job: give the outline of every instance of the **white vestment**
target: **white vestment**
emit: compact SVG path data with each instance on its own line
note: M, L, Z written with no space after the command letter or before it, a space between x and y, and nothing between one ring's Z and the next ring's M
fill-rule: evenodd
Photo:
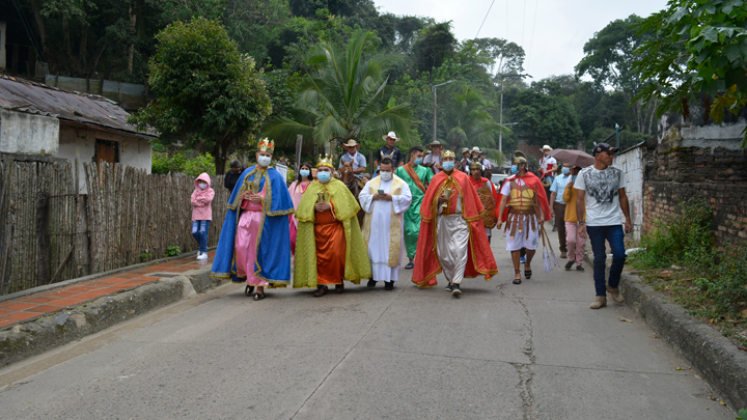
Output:
M380 177L376 177L367 183L359 195L360 206L366 212L363 229L364 238L367 242L369 256L372 267L373 281L397 281L402 262L406 260L406 249L404 241L404 220L403 216L411 204L412 198L411 192L406 182L394 174L392 179L384 182ZM392 196L392 201L384 200L372 200L379 189Z

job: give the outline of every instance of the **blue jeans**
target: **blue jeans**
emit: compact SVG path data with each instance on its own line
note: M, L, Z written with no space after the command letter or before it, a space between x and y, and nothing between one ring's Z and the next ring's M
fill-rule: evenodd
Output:
M192 228L192 234L195 239L199 245L199 251L203 253L207 253L208 241L208 236L210 221L204 220L200 221L193 221Z
M606 250L605 241L609 242L613 257L609 278L609 286L617 289L626 258L624 239L624 233L622 225L614 225L612 226L587 226L586 228L593 252L594 256L594 277L596 293L597 296L606 296L606 283L605 279L606 269Z

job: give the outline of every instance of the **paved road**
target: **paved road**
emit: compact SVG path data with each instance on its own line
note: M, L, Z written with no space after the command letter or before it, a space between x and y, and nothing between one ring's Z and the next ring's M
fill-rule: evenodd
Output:
M0 371L0 418L5 419L566 419L735 419L732 411L711 400L709 386L699 378L625 306L593 311L587 307L593 298L591 273L562 272L543 273L541 260L535 261L533 279L519 286L510 283L513 271L500 233L493 246L501 274L489 283L481 279L465 280L462 299L453 299L442 287L418 291L409 281L410 271L392 292L350 286L344 294L312 298L309 291L285 290L270 292L264 301L252 302L237 285L228 285L193 300L183 302Z

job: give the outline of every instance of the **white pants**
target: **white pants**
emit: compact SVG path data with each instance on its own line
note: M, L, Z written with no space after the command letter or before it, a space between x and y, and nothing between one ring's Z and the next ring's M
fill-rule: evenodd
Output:
M442 270L447 280L453 283L460 284L464 278L464 274L468 260L469 244L469 227L465 219L459 214L444 216L438 216L437 237L437 250Z

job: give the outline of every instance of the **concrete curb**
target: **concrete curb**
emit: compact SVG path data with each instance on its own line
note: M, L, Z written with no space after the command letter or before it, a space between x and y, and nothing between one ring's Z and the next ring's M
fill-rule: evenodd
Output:
M620 285L620 290L625 299L626 304L634 310L641 319L675 350L701 377L726 398L732 409L736 410L747 407L747 353L739 350L737 346L715 329L689 315L685 309L676 304L668 303L668 299L655 291L652 287L645 285L639 277L630 273L623 272ZM586 254L585 261L593 271L593 256ZM607 276L611 266L607 263Z
M18 324L10 329L0 332L0 368L22 360L103 330L119 323L181 300L195 297L200 293L231 281L210 277L210 265L184 273L172 278L164 278L135 288L82 303L64 310L34 319L28 322Z
M197 251L183 253L178 256L162 258L144 263L135 264L104 272L94 274L47 285L35 287L10 294L0 296L0 303L44 292L50 291L64 287L115 275L125 272L133 271L138 269L188 257L197 255ZM216 249L216 247L212 247L207 249L210 251Z

